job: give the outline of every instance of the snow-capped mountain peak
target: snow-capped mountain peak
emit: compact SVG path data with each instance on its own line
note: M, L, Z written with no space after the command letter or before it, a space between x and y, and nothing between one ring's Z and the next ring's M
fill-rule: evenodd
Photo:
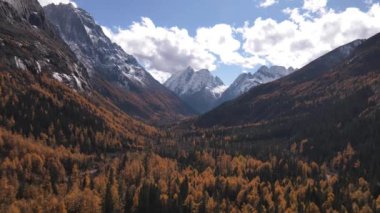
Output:
M165 86L166 86L171 90L176 93L180 95L186 95L193 94L202 90L212 91L215 88L224 85L222 81L217 77L212 75L210 71L203 69L196 71L193 68L189 67L182 72L178 73L174 75L165 82Z
M287 69L287 68L280 66L271 66L273 67L262 66L254 73L244 73L240 74L237 78L223 94L219 102L220 103L233 99L239 96L256 86L273 81L290 74L295 70L291 67Z
M221 95L221 94L226 88L226 87L220 78L212 75L210 71L206 69L203 69L196 71L190 66L183 71L172 75L164 84L165 86L178 95L187 103L192 107L199 112L204 112L212 108L217 100Z

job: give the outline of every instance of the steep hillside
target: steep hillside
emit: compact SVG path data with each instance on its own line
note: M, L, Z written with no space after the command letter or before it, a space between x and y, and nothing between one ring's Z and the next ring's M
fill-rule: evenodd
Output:
M190 106L198 112L203 113L215 107L217 101L221 96L226 87L222 81L217 77L213 76L210 71L206 70L202 70L196 71L193 68L189 67L187 69L181 72L177 73L172 76L166 81L164 85L179 96L184 101Z
M186 105L174 94L159 83L138 63L134 57L126 53L117 45L111 42L109 38L104 34L101 28L87 12L71 5L55 5L51 4L44 8L48 18L57 28L62 37L85 66L89 73L94 89L109 99L122 110L130 114L148 121L158 122L173 121L181 119L192 114L192 110Z
M40 140L47 145L53 146L76 147L83 152L114 152L124 147L137 147L151 143L159 131L128 116L109 101L91 89L89 77L84 66L79 62L66 44L55 32L53 27L46 21L44 12L37 1L20 1L16 0L7 2L0 1L0 46L0 97L1 101L0 114L0 126L9 131ZM40 22L36 23L35 18L39 18Z
M96 99L102 102L93 103L70 88L50 78L47 74L43 74L36 76L30 73L15 69L10 70L4 66L0 66L0 97L1 101L0 118L0 126L6 129L29 137L38 138L46 144L53 146L77 147L83 152L115 152L122 148L133 147L137 147L141 145L147 145L160 133L155 129L131 118L100 96Z

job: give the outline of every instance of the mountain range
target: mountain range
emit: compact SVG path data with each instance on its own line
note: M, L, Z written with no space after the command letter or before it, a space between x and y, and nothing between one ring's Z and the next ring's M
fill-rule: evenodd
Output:
M292 73L295 70L292 68L285 69L287 68L280 66L272 66L268 68L267 66L262 66L253 74L248 72L240 74L232 84L228 88L222 95L220 99L219 98L219 103L223 103L230 100L234 99L250 90L252 88L256 86L270 82L276 80Z
M191 67L173 75L162 85L153 78L137 61L133 56L125 53L123 49L109 39L104 33L101 28L87 12L70 4L64 4L56 5L52 4L43 8L47 19L54 25L56 32L67 44L87 71L89 85L98 92L109 99L122 110L137 118L152 122L168 122L182 119L197 113L201 114L228 100L234 99L256 85L272 81L291 73L292 69L276 66L269 68L263 66L254 74L241 74L228 89L220 79L214 76L207 70L194 71ZM55 72L52 77L61 81L66 81L69 77Z
M173 75L163 84L169 89L178 95L179 97L200 114L204 113L214 108L220 104L238 97L246 92L253 87L276 80L293 72L293 68L286 69L285 67L279 66L273 66L269 68L265 66L263 66L253 74L249 73L243 73L237 77L237 78L230 86L226 86L221 79L215 76L209 71L204 69L197 71L190 67L183 71Z
M333 50L297 70L276 66L263 66L254 74L242 73L229 88L208 70L195 70L191 67L170 77L162 86L139 64L137 60L107 38L91 16L85 11L70 5L49 5L42 9L37 0L0 0L0 212L227 212L378 212L380 208L380 142L380 33L364 40L356 40Z

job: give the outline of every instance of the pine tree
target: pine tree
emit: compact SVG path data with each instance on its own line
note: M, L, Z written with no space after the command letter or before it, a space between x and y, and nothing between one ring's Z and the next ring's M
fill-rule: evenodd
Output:
M114 210L114 202L112 192L112 188L114 180L114 172L112 168L110 171L110 173L108 178L108 182L106 188L106 193L104 199L103 212L108 213L112 213Z

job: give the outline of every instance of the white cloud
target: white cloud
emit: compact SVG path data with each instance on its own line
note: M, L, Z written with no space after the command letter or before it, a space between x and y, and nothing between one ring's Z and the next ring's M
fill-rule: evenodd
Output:
M273 5L279 2L277 1L279 0L262 0L259 5L259 7L265 8Z
M157 26L148 18L144 17L140 22L135 22L127 29L117 29L115 32L104 26L103 29L104 33L123 48L126 52L135 56L147 69L155 74L163 72L173 73L181 71L190 65L196 70L207 68L211 71L216 69L218 63L233 65L238 65L244 68L252 68L256 65L265 63L265 61L255 56L250 56L244 57L237 51L241 50L241 42L234 37L238 33L232 26L225 24L219 24L208 28L204 27L197 29L195 37L191 37L186 29L181 29L177 27L166 28Z
M68 0L38 0L41 5L44 6L48 5L49 4L57 4L57 5L61 3L66 4L70 3L74 5L76 8L77 6L77 5L74 1Z
M237 64L245 68L253 68L257 63L264 62L254 57L245 58L238 52L241 48L241 42L235 38L236 30L229 25L225 24L218 24L214 26L209 28L198 28L196 35L196 40L198 44L207 50L211 52L219 57L221 63L231 65L235 65Z
M289 19L279 22L272 19L265 19L259 18L251 25L247 24L238 30L243 36L244 41L243 46L243 50L252 55L265 60L272 64L287 66L301 67L312 60L333 49L339 46L359 38L368 38L376 33L380 32L380 8L379 4L375 4L367 11L361 11L356 8L348 8L344 11L340 12L336 12L332 10L327 11L322 15L313 17L307 13L301 14L299 9L286 9L285 12L289 15Z
M218 24L214 26L209 28L205 28L205 27L197 29L196 37L196 41L205 48L216 54L221 55L228 52L234 52L238 50L239 50L240 46L240 41L239 41L233 37L233 29L230 25L224 24Z
M148 18L144 17L140 22L135 22L127 29L119 29L115 32L103 27L103 29L108 36L115 42L121 46L126 52L137 57L139 61L148 69L173 73L184 70L189 65L196 69L206 68L210 70L216 70L216 57L199 44L194 38L189 35L187 30L176 27L167 28L155 26L155 24Z
M323 11L327 5L327 0L304 0L303 9L304 9L311 12L316 12Z
M326 7L326 2L317 4L305 0L306 8L288 8L283 11L289 17L282 21L271 19L258 18L251 23L246 22L243 26L236 28L226 24L220 24L210 27L203 27L196 30L195 36L191 36L186 29L175 27L166 28L157 26L148 18L144 18L139 22L134 23L126 29L119 29L112 31L107 28L103 28L104 32L115 42L119 44L126 52L135 56L147 69L159 74L163 71L171 73L181 71L190 65L196 69L206 68L212 71L220 64L235 65L239 66L243 69L252 69L258 65L269 64L295 67L300 68L321 55L339 46L359 38L367 38L380 31L380 4L374 4L366 11L362 11L357 8L348 8L343 11L337 12Z

